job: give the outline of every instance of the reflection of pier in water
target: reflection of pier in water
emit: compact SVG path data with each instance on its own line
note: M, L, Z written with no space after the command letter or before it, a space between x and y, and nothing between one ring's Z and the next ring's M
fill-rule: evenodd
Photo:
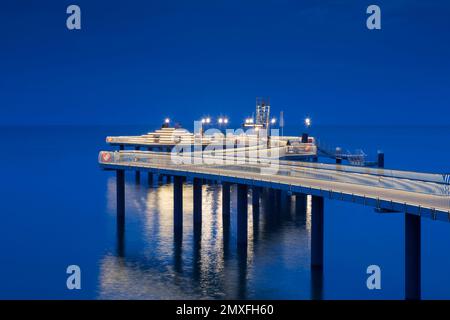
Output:
M221 185L211 184L203 184L202 219L201 232L193 232L193 210L192 183L184 184L185 205L183 209L183 226L182 241L173 238L173 183L159 182L157 188L136 184L130 180L125 188L126 192L128 218L126 224L139 220L141 224L144 248L134 249L137 235L131 235L129 227L119 223L117 233L117 253L105 255L101 265L100 298L188 299L205 298L251 298L253 293L248 291L248 283L254 277L255 259L259 259L260 263L265 263L271 244L278 242L277 250L292 242L292 238L286 231L294 232L302 239L298 245L298 251L291 253L295 258L285 262L292 265L292 269L309 269L310 263L311 203L296 202L294 197L282 197L285 201L281 201L273 191L261 189L260 202L256 205L249 201L248 238L248 246L235 250L237 241L236 214L236 188L231 187L231 222L224 220L221 213L222 201ZM108 206L110 214L115 214L116 202L115 179L108 179ZM311 297L321 298L322 275L312 272Z

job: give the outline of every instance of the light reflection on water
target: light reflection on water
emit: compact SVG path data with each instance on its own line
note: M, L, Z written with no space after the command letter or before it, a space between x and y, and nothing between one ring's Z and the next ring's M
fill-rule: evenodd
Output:
M204 184L202 192L202 224L200 240L193 236L193 191L192 184L188 182L184 184L183 195L183 239L181 244L174 241L173 230L173 187L171 183L156 180L149 188L143 178L141 184L136 184L130 173L126 185L126 225L122 231L118 230L116 251L107 253L100 262L100 275L99 298L106 299L114 298L157 299L219 299L277 297L286 297L284 290L291 291L287 296L310 298L309 262L310 256L311 200L307 201L306 212L297 212L295 205L295 197L289 198L285 206L275 206L273 196L261 191L260 214L254 218L250 191L248 211L248 249L238 249L236 241L236 189L231 187L231 222L229 228L224 227L222 219L222 197L221 186L217 184ZM278 287L276 282L270 281L270 285L264 284L264 278L283 271L294 279L300 275L304 279L301 284ZM115 177L110 177L107 184L107 206L111 219L115 219L116 194Z
M2 159L9 170L3 171L5 183L1 184L2 205L1 242L5 244L1 255L0 296L4 299L46 299L143 298L236 298L240 294L249 298L272 299L308 299L321 296L320 275L311 274L309 242L310 220L303 215L284 215L282 219L271 218L262 211L256 235L249 243L249 258L240 264L236 248L235 211L232 212L229 240L224 237L221 215L221 195L217 192L216 214L204 208L203 236L198 259L194 258L192 231L192 202L188 201L190 187L186 186L184 239L182 247L175 249L172 236L172 194L171 185L148 189L143 176L139 187L134 183L133 174L127 174L126 225L123 242L117 241L115 197L115 179L113 173L99 170L97 162L98 150L112 150L105 145L105 136L139 134L150 131L149 127L98 127L74 126L24 127L0 127L1 135L6 137ZM404 218L402 214L379 214L371 208L352 203L325 199L323 299L404 299ZM366 152L382 149L386 155L386 168L441 173L449 171L450 148L443 148L450 140L450 127L391 127L342 126L338 127L314 127L311 134L332 145L351 150L362 147ZM424 218L422 222L422 286L424 299L448 299L450 295L450 256L447 251L450 243L450 223ZM66 290L66 267L77 263L82 269L82 291ZM383 269L382 291L368 290L366 268L374 263ZM249 238L253 231L251 211L249 207ZM200 261L198 276L194 273L194 261ZM422 146L434 151L424 155ZM292 128L289 134L298 134L297 128ZM320 284L311 287L311 282Z

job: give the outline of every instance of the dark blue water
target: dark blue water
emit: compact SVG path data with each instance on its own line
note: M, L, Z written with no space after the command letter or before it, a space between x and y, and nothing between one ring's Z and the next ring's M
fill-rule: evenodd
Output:
M172 186L164 182L148 187L145 179L137 186L131 173L127 175L126 194L126 221L124 238L117 237L115 216L115 176L111 173L101 171L97 164L98 151L106 148L104 141L105 135L124 134L140 134L155 128L128 127L1 127L0 132L3 138L0 195L1 216L0 229L0 299L91 299L128 298L151 299L205 299L209 298L306 299L321 297L325 299L403 299L403 276L403 216L399 214L378 214L368 207L325 199L325 244L323 281L310 271L310 213L298 215L293 204L275 217L268 211L270 206L263 202L260 222L256 225L249 214L249 247L246 254L236 251L235 200L232 204L231 231L227 234L222 231L220 186L205 184L203 192L203 225L201 242L197 243L192 236L192 214L191 185L185 187L184 235L182 246L175 245L172 236ZM386 153L386 167L433 172L450 172L450 127L326 127L314 129L312 133L331 145L353 150L360 147L371 156L380 148ZM422 219L422 298L450 299L450 223ZM82 273L82 289L70 291L66 287L66 267L72 264L80 265ZM371 291L366 288L366 267L372 264L380 265L382 290Z

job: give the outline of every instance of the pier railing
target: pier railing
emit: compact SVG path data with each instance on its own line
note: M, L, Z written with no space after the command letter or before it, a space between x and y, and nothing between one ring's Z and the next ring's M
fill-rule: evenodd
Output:
M266 159L261 159L228 155L223 156L224 163L213 162L218 157L204 155L200 158L195 158L189 163L174 163L170 153L130 151L110 152L102 151L99 155L99 163L108 164L119 164L133 166L171 168L188 171L205 170L214 170L217 174L226 173L243 174L249 172L258 173L262 175L267 175L264 170L272 166L271 180L275 182L280 178L286 177L338 182L348 184L366 186L433 195L449 198L449 184L444 175L384 169L367 168L338 165L292 161L279 161L275 163L271 162Z

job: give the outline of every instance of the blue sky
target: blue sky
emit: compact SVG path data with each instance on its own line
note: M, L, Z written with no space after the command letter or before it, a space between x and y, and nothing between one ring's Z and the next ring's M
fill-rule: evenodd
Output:
M316 124L345 124L360 125L383 124L405 125L414 124L450 124L450 1L363 1L263 0L155 1L94 1L76 0L71 1L5 1L0 6L1 49L0 54L0 95L1 101L0 124L153 124L168 116L184 123L190 123L204 115L228 114L234 126L254 110L255 96L270 96L273 112L285 111L286 125L295 125L309 114ZM65 28L66 6L77 3L82 9L82 31L70 31ZM380 5L382 12L382 31L368 31L365 25L366 7L371 4Z

